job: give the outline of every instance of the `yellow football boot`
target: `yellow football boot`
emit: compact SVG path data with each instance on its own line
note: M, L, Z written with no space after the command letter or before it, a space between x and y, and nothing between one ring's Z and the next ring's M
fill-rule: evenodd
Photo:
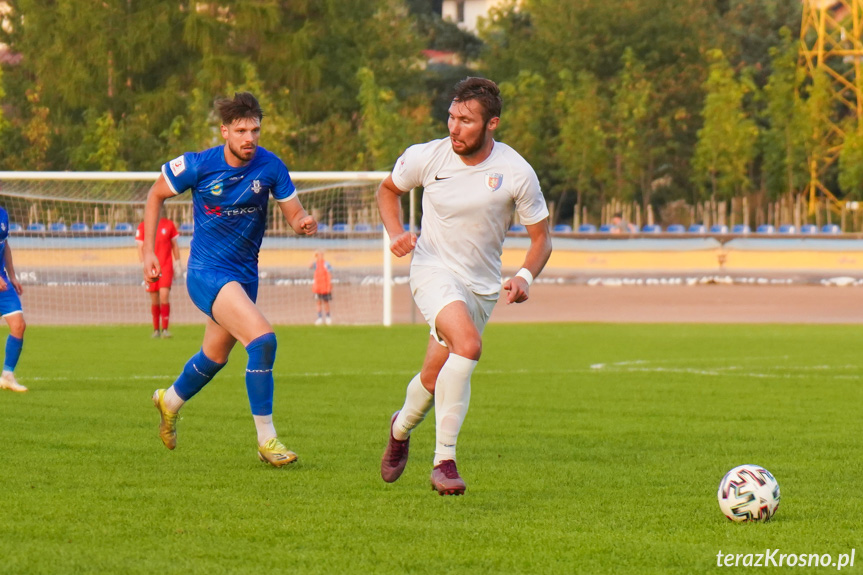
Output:
M266 442L264 445L258 447L258 456L260 460L276 467L284 466L296 461L298 457L297 454L287 449L278 439L274 437Z
M164 399L165 389L157 389L154 393L152 398L155 406L160 414L159 435L164 444L168 449L173 450L176 446L176 425L179 414L168 411L164 403Z

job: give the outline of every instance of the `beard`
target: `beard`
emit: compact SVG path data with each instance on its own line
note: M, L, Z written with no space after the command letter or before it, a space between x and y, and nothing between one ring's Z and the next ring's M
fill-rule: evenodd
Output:
M472 143L464 141L459 142L464 146L460 151L456 149L455 144L451 139L453 146L453 150L457 155L466 157L474 155L477 152L484 147L488 133L484 126L479 138Z
M236 147L229 142L228 145L229 151L238 159L244 162L248 162L254 157L257 147L258 146L254 146L249 150L245 150L240 147Z

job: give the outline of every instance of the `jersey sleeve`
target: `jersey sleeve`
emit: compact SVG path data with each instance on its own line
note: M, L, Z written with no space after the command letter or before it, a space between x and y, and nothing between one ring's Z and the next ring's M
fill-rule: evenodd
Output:
M164 164L161 170L172 191L176 194L180 194L193 187L197 184L197 155L193 153L186 153Z
M141 222L137 228L136 231L135 236L135 240L141 242L145 241L144 240L144 222Z
M276 168L276 181L272 191L272 195L275 200L279 202L287 201L294 198L297 194L296 188L290 176L288 168L280 159L276 158L275 162Z
M426 164L422 160L424 144L417 144L409 147L397 161L391 175L393 182L398 189L404 191L408 191L412 189L423 185L423 170Z
M516 211L522 224L529 225L537 223L548 217L549 213L540 185L538 178L531 167L528 164L520 175L520 180L519 184L516 188L514 198Z

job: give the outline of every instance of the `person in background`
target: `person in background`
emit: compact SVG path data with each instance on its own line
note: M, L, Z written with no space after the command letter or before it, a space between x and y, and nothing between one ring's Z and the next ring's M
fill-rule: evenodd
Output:
M633 233L637 232L636 226L623 218L623 214L620 212L616 212L612 218L612 224L611 233L619 234L626 233Z
M162 272L160 277L156 281L145 284L146 291L150 294L151 311L153 326L152 338L170 338L172 333L168 332L170 312L170 295L174 274L174 266L177 265L182 272L182 264L177 240L179 233L174 223L168 219L163 217L159 220L156 232L155 253L159 260ZM144 222L141 222L136 230L135 239L138 249L139 262L143 262L144 239Z
M310 266L313 271L313 281L312 290L315 298L317 318L314 325L322 325L325 321L326 325L331 325L330 306L330 302L332 298L332 266L324 259L324 252L319 250L315 252L315 259Z

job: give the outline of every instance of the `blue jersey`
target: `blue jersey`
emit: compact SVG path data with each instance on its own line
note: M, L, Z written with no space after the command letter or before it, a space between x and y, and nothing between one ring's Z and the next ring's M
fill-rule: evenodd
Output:
M235 168L226 163L222 145L197 153L186 153L162 166L162 173L173 191L178 194L191 188L194 214L194 229L188 266L188 270L219 270L231 273L240 283L256 281L258 277L258 254L266 227L268 198L271 193L277 201L288 201L297 194L286 165L276 155L258 146L254 157L246 166Z
M5 255L9 231L9 219L7 211L4 208L0 207L0 277L2 277L4 281L8 282L7 272L5 268Z

